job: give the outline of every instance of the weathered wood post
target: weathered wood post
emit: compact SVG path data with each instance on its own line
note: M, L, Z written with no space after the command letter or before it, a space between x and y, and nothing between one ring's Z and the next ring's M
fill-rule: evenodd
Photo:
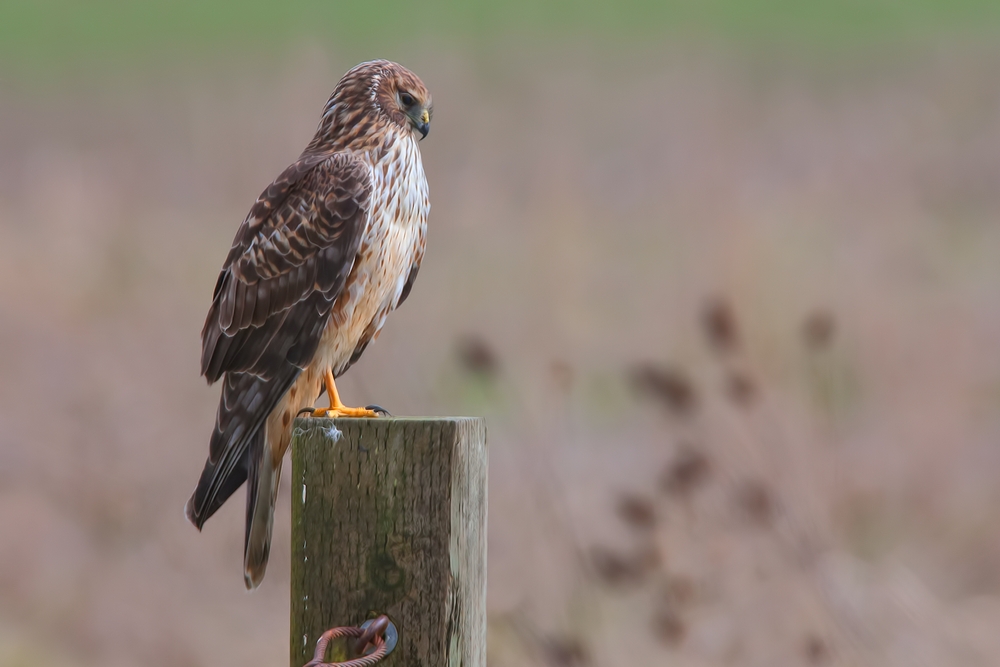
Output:
M389 667L486 667L486 494L487 462L485 422L478 418L380 418L376 419L298 419L295 424L292 445L292 531L290 667L301 667L312 658L317 638L330 627L355 625L384 612L398 628L399 641L394 651L379 664Z

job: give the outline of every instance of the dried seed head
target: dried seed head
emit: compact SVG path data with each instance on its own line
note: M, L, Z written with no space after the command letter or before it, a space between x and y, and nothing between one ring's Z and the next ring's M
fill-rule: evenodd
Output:
M644 573L649 572L661 567L663 563L662 555L658 547L653 543L647 543L639 548L632 557L633 561L638 569Z
M732 401L737 405L741 407L747 407L753 402L757 395L757 386L747 373L738 371L734 371L728 376L726 388L727 394Z
M702 313L702 326L709 345L716 351L720 353L728 353L736 351L740 345L740 339L735 314L729 302L720 297L714 297L707 301Z
M668 606L655 612L652 622L652 627L654 634L660 641L669 646L673 647L679 645L683 640L686 634L686 627L680 615L673 609Z
M489 377L493 376L497 373L499 366L496 354L485 340L477 336L467 336L457 344L456 348L459 361L464 369L469 372Z
M832 314L826 311L819 310L812 313L804 320L802 331L803 339L807 349L814 351L826 349L832 342L835 331L835 321Z
M637 392L656 398L670 411L678 415L686 415L692 412L697 406L698 398L692 382L683 372L675 368L664 368L649 364L644 364L634 369L631 375L632 384Z
M665 492L675 495L683 496L691 493L707 479L711 469L710 461L702 452L690 445L682 445L673 461L668 465L661 479L661 487Z
M618 501L617 510L619 517L628 524L638 529L647 530L651 529L655 526L657 518L654 505L650 499L635 495L627 494L620 497Z
M624 556L604 547L595 547L591 550L590 561L597 576L605 583L611 585L620 585L633 582L639 577L633 564Z
M738 488L736 494L736 503L749 520L760 525L766 525L771 522L774 512L774 501L771 493L763 482L755 480L750 480L742 483Z
M664 596L671 606L681 607L690 605L695 599L697 591L696 583L689 577L682 575L671 575L668 579L664 591Z
M591 550L590 563L595 573L601 581L608 585L615 586L626 586L640 583L651 570L660 564L659 553L653 548L643 548L632 554L625 554L617 553L605 547L595 547Z
M820 664L826 661L829 655L829 650L825 642L820 638L814 635L807 636L803 646L803 651L807 661L811 664Z
M557 667L580 667L591 662L587 649L579 639L572 637L557 637L542 640L541 652L547 664Z

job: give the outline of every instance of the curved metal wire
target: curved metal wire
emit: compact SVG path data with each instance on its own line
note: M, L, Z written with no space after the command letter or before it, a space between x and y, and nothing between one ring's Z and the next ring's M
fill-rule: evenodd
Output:
M371 667L377 663L386 656L388 652L384 635L389 623L388 617L383 615L377 618L365 629L357 627L341 627L333 628L323 633L317 642L313 660L307 663L303 667ZM358 639L357 645L358 651L364 651L369 645L374 646L374 651L361 657L341 662L325 662L327 648L331 640L339 637L353 637Z

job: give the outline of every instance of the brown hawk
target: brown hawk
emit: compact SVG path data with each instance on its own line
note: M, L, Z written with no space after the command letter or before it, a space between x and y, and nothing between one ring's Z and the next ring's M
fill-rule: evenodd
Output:
M207 461L195 491L185 507L187 517L198 529L244 481L248 481L244 571L247 589L257 588L264 575L269 553L273 514L283 456L290 442L292 421L299 412L312 407L325 389L332 407L313 411L314 416L375 417L372 409L345 407L333 381L353 364L380 331L388 314L407 298L422 260L430 199L417 141L428 134L432 99L419 77L396 63L381 60L362 63L345 74L327 102L316 134L299 158L262 192L240 227L219 276L202 334L201 372L209 382L224 381Z

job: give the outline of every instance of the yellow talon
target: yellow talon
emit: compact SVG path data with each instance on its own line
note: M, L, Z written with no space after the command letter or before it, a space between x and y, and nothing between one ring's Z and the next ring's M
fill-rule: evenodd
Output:
M375 418L379 414L373 410L366 408L347 407L342 403L337 390L331 369L327 369L324 378L326 388L330 401L330 408L318 408L312 411L311 416L319 418L337 418L341 417L356 418Z
M364 408L353 408L345 406L337 408L319 408L312 411L311 416L319 418L338 418L342 417L357 418L371 418L379 416L375 411Z

